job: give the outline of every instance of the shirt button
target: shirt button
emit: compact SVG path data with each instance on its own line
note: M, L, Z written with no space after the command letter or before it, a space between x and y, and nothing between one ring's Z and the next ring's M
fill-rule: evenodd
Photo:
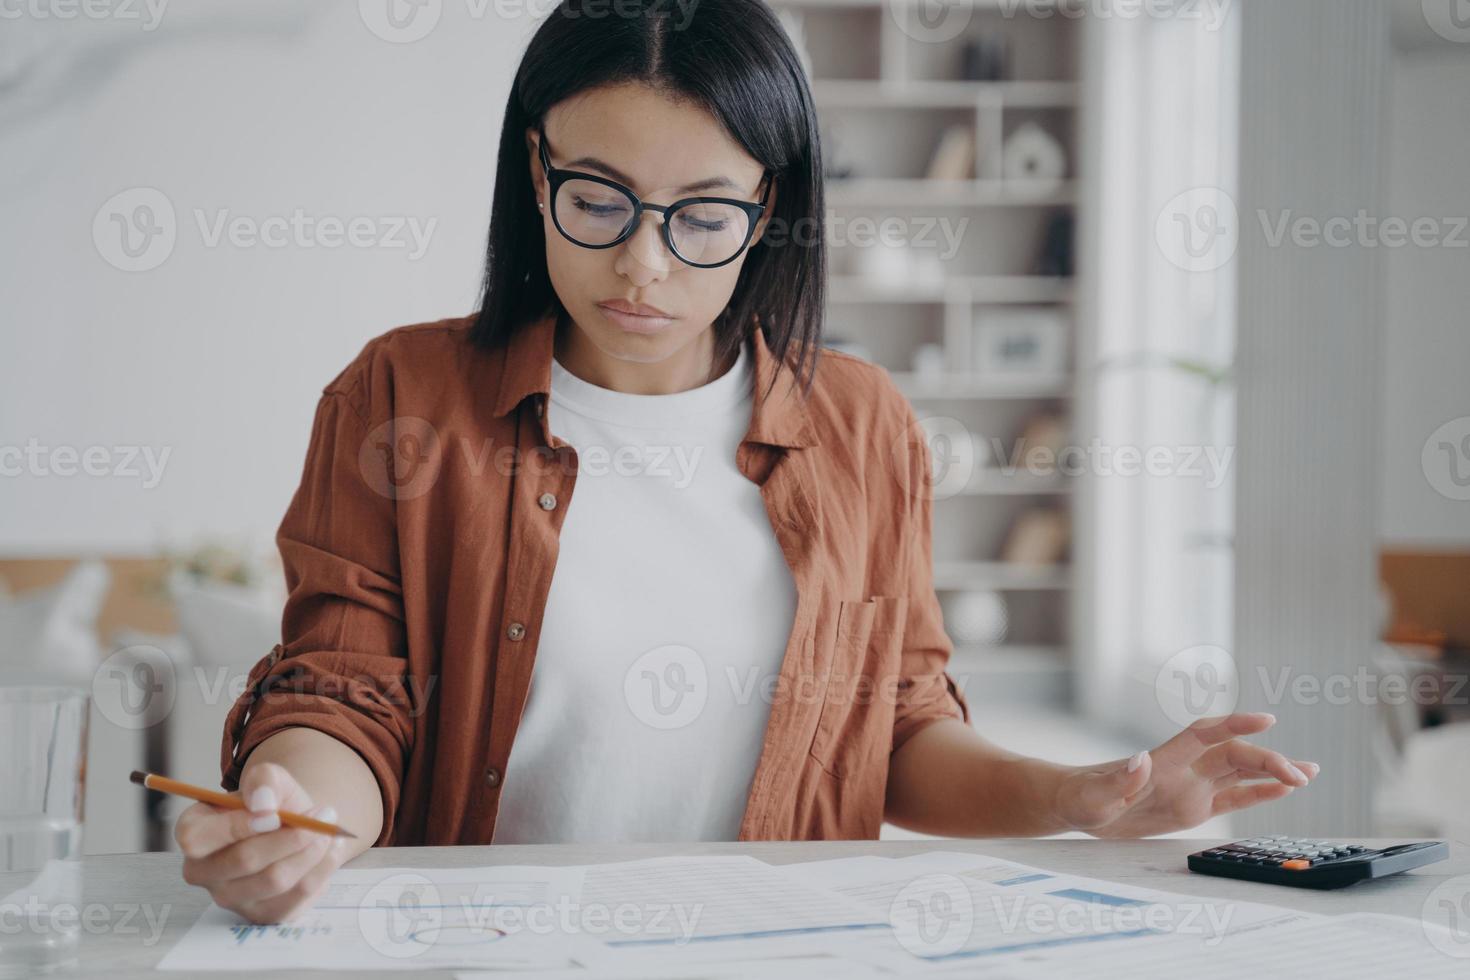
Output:
M554 509L556 505L556 497L550 493L543 493L538 499L538 503L543 510L550 511Z
M535 402L536 406L536 413L539 418L544 416L544 401L538 397Z
M501 772L495 768L489 768L486 773L486 780L488 785L492 788L496 788L501 784L502 778Z
M525 627L520 622L515 622L510 625L507 631L507 636L514 641L519 641L525 636Z

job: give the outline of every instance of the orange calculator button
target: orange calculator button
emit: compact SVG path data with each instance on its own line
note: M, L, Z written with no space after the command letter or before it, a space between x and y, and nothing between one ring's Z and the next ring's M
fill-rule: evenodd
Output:
M1292 859L1282 863L1281 867L1290 870L1305 870L1311 867L1311 863L1309 860L1301 859Z

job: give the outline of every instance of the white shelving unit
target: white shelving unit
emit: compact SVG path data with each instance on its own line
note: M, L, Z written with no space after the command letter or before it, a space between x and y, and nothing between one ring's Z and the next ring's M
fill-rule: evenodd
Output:
M1071 373L1048 377L978 376L972 343L976 318L992 307L1044 307L1068 312L1076 345L1072 280L1036 274L1037 258L1056 218L1071 215L1078 202L1076 121L1086 108L1077 67L1082 27L1076 17L1030 17L1023 6L994 0L956 0L953 13L964 20L963 30L931 31L940 15L932 0L771 0L778 12L800 18L803 44L811 60L813 93L823 128L829 219L949 219L951 229L968 220L953 250L923 276L877 277L864 272L855 242L832 241L827 336L859 344L887 369L920 415L953 417L990 444L1010 448L1028 419L1042 412L1068 417L1078 389ZM995 468L978 469L963 487L934 502L936 585L943 603L957 592L999 592L1006 604L1008 627L1003 642L977 647L955 638L954 671L986 679L971 692L982 699L1065 701L1070 698L1071 654L1068 629L1070 566L1023 566L999 561L1004 540L1014 522L1030 508L1069 510L1071 483L1066 477ZM1006 179L1003 161L1005 140L1026 122L1035 122L1064 145L1070 170L1061 182ZM967 179L935 180L925 176L940 134L958 122L972 127L975 141L973 174ZM978 39L1002 40L1007 54L1000 80L967 80L962 69L965 45ZM946 369L940 374L914 374L912 353L925 343L941 345Z

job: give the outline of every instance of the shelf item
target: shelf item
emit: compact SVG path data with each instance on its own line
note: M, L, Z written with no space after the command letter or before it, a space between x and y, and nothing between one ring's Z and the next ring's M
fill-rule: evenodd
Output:
M1048 224L1044 243L1033 271L1037 275L1069 279L1075 274L1075 221L1071 213L1057 213L1052 216Z
M1004 642L1009 628L1009 616L1006 601L1002 594L993 590L966 590L947 593L940 598L945 631L955 644L966 646L993 646Z
M1004 379L1063 376L1067 371L1069 321L1061 311L1044 307L1007 307L993 306L976 311L973 338L974 371L978 377Z
M1067 513L1060 509L1048 507L1036 507L1021 514L1009 531L1002 549L1002 560L1007 563L1032 567L1059 564L1065 559L1070 543L1070 523Z
M966 41L961 51L961 76L967 80L994 82L1004 80L1009 72L1009 40L1002 34L991 34L971 38Z
M1005 179L1061 186L1067 174L1067 155L1062 143L1040 126L1032 122L1026 122L1005 140L1002 156Z
M974 178L976 161L976 138L973 126L966 124L953 124L942 131L924 178L930 181L962 181Z

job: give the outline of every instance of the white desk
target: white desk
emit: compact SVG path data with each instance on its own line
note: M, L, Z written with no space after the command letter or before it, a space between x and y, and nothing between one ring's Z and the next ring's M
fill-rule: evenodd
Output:
M585 864L668 855L751 855L773 864L870 854L900 856L935 849L975 851L1045 868L1201 896L1263 902L1319 913L1375 912L1448 923L1449 910L1423 907L1431 889L1449 877L1470 874L1470 849L1452 843L1450 860L1410 873L1325 892L1270 886L1188 873L1184 856L1221 841L1172 839L1120 841L1070 840L911 841L660 845L575 845L373 849L352 863L357 868L463 866L506 864ZM180 857L174 853L88 857L85 861L85 903L106 906L105 911L83 909L94 918L84 921L78 971L60 975L120 978L155 976L152 969L208 904L208 894L185 884L179 875ZM146 943L151 931L140 907L145 902L165 927L156 945ZM349 973L309 972L271 974L275 976L345 977ZM451 976L433 971L415 971L420 978Z

